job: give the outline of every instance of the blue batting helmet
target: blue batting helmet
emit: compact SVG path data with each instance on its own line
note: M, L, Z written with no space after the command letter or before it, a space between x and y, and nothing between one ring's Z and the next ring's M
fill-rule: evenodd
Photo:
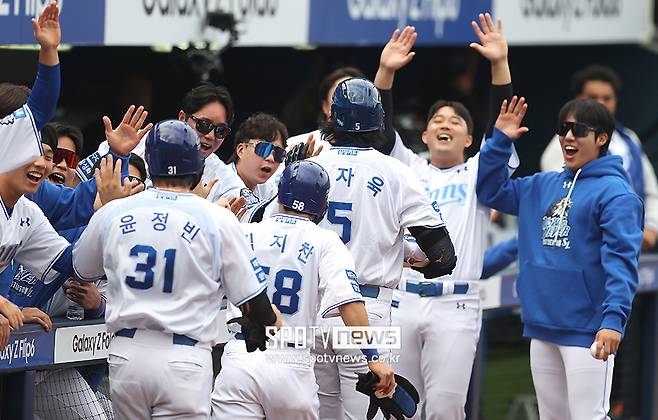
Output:
M278 185L278 200L285 208L296 211L317 216L315 222L319 221L324 215L327 209L327 202L330 185L329 174L318 164L308 160L300 160L292 163L285 168Z
M150 175L155 176L168 177L194 175L199 179L204 169L204 159L200 150L200 142L195 130L184 122L177 120L165 120L156 124L147 135L145 149L145 158Z
M336 88L332 96L331 115L335 131L342 132L364 132L384 130L384 114L380 94L374 84L368 80L363 78L350 78L339 83Z

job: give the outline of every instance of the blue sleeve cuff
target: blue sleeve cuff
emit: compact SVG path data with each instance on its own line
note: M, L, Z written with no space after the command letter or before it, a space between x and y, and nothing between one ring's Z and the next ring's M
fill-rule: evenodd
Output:
M605 314L603 320L599 329L610 329L618 332L624 334L625 323L620 315L616 313L609 312Z
M112 155L116 162L116 159L120 159L122 163L121 166L121 182L123 186L123 181L129 174L128 170L129 166L129 156L123 156L119 155L111 150L110 150L109 154Z
M361 351L364 355L366 358L368 362L377 360L381 357L376 349L361 349Z

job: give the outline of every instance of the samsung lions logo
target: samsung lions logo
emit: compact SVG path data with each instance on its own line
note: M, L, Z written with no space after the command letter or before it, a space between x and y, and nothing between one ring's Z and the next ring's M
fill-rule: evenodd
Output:
M542 243L544 246L559 247L566 249L570 249L570 244L569 237L570 227L568 221L568 213L574 202L570 198L564 197L554 202L550 207L548 211L542 220Z

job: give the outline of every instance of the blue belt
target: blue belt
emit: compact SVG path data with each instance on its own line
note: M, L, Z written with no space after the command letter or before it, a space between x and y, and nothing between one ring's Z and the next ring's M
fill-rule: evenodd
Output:
M405 288L406 291L412 293L417 294L422 297L443 296L443 282L421 282L419 283L407 282ZM469 283L455 283L454 286L453 294L467 294L469 287Z
M376 298L378 297L380 292L380 287L378 286L364 285L359 285L360 290L361 294L363 297Z
M173 334L173 344L183 345L190 346L195 346L198 342L198 340L193 339L186 336L185 335ZM129 338L134 338L137 328L127 328L119 330L114 335Z

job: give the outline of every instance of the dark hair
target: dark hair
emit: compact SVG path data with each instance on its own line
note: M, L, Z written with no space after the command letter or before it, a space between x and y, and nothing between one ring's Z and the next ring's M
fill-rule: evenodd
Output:
M454 109L455 113L461 117L466 122L468 135L472 135L474 127L473 119L469 111L461 102L455 101L441 100L437 100L430 108L426 120L426 124L428 124L439 110L444 107L450 107Z
M347 145L359 147L372 147L378 150L381 150L383 145L387 142L385 132L380 130L364 132L347 132L335 131L333 121L328 119L321 127L321 136L323 140L327 141L336 146Z
M360 69L353 67L340 67L329 74L323 78L319 86L319 96L320 102L324 101L329 93L329 91L334 83L339 79L355 77L361 77L365 78L364 73Z
M17 85L9 83L0 83L0 119L5 117L27 103L31 90L26 86Z
M610 84L615 92L619 91L621 87L621 81L617 73L612 68L602 65L594 64L580 70L573 75L571 82L571 88L574 95L580 95L582 92L585 84L589 81L602 81Z
M140 156L134 153L130 153L129 158L129 165L134 165L132 166L136 167L140 174L140 178L142 181L146 181L147 175L147 174L144 161Z
M194 175L173 176L171 177L167 176L165 177L159 176L155 176L151 175L151 180L156 189L158 184L164 184L173 186L181 188L188 188L191 190L195 187L199 181L198 177Z
M41 142L51 147L53 153L57 150L58 138L56 131L53 124L49 123L44 126L41 130Z
M248 143L250 139L259 139L272 142L278 137L282 140L283 148L287 147L288 132L286 126L277 118L273 115L265 113L257 113L250 116L248 119L241 123L234 137L235 148L237 149L237 145L241 143ZM236 162L240 159L234 149L234 153L230 160Z
M186 114L193 114L209 103L218 102L225 108L227 116L227 121L228 125L232 125L234 118L234 105L229 91L224 86L217 86L207 82L203 82L188 92L183 98L181 106L182 111Z
M583 123L595 129L595 133L596 137L603 133L608 134L608 141L601 147L599 156L603 156L607 153L609 144L615 127L615 119L606 107L594 100L573 99L565 104L560 110L558 116L558 127L561 126L568 116L573 116L577 122Z
M77 154L80 156L83 152L84 137L80 129L72 125L67 124L63 123L55 123L54 127L57 133L57 138L66 136L73 140Z

